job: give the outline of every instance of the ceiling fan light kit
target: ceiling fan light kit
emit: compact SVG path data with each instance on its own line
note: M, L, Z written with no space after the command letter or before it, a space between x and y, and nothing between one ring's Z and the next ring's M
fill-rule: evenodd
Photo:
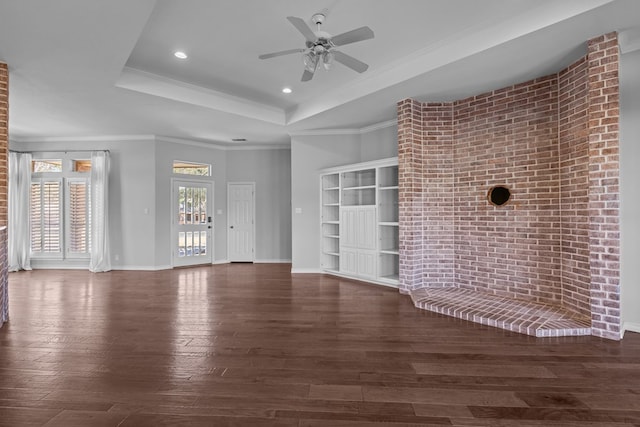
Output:
M304 66L302 81L308 81L312 79L321 61L325 70L330 70L335 60L336 61L361 74L369 68L367 64L334 48L374 38L374 32L368 27L364 26L332 37L329 33L322 31L321 27L326 18L326 12L313 14L311 21L318 29L314 32L302 18L290 16L286 18L305 38L305 49L292 49L260 55L258 59L265 59L297 53L301 53Z

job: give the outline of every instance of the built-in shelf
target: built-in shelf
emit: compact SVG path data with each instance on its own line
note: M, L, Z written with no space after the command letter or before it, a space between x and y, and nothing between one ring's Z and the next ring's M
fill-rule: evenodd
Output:
M322 210L321 223L322 241L321 256L322 268L325 272L369 281L390 286L397 286L399 273L399 257L398 174L397 157L383 160L326 169L321 175L321 202Z
M337 173L326 174L321 177L321 202L322 206L321 219L322 247L321 265L323 269L330 271L335 271L339 270L340 261L339 260L340 208L340 175Z
M369 189L374 189L377 187L374 185L367 185L369 186L364 186L348 187L344 187L343 190L346 191L358 190Z

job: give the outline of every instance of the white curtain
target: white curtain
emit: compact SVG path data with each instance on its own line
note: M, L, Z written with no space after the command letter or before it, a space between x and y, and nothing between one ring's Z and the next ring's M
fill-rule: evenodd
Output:
M30 261L30 209L31 165L32 157L30 153L23 153L9 152L8 203L8 271L31 270Z
M110 250L109 241L109 205L108 200L109 196L108 185L109 172L110 164L109 153L104 151L92 152L91 163L91 254L89 270L93 272L105 272L111 270Z

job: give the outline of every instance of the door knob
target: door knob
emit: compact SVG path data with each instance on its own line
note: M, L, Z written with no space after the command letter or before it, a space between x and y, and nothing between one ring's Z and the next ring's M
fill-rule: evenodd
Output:
M235 227L233 225L229 227L232 229Z

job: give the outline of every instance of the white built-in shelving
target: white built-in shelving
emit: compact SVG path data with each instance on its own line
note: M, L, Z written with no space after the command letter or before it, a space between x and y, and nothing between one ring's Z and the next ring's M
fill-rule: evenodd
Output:
M338 173L326 174L321 177L322 207L321 217L322 249L321 260L323 269L329 272L335 272L339 271L339 246L340 224L340 177Z
M398 177L397 157L378 161L349 165L327 169L321 173L321 261L323 271L391 286L397 286L399 271Z

